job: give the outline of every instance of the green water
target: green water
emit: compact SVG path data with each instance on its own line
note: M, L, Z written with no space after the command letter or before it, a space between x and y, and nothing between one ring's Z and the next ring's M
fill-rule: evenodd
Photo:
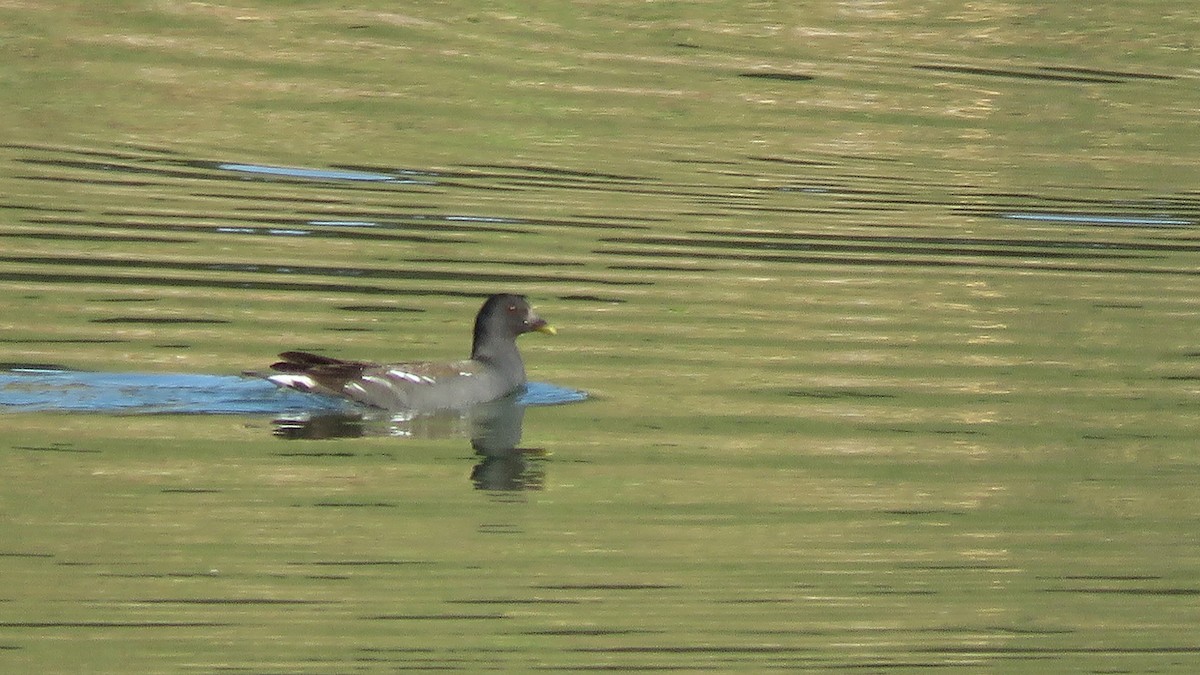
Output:
M339 672L389 670L756 670L1192 672L1200 665L1200 511L1198 281L1200 262L1195 11L1184 1L1143 6L925 3L711 5L690 3L443 4L397 9L393 3L41 3L0 8L0 362L107 371L237 374L292 348L377 360L462 358L479 297L501 290L526 293L561 333L521 338L531 379L590 392L588 402L525 411L521 462L502 489L480 489L480 460L462 433L283 441L269 417L1 412L0 671L14 672ZM224 164L371 172L396 180L310 179L249 173Z

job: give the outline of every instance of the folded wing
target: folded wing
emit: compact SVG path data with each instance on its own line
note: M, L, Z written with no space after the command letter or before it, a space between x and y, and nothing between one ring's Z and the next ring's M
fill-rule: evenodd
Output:
M371 362L345 360L299 351L290 351L280 354L281 359L270 367L277 372L266 378L277 385L306 392L341 397L369 406L386 409L434 409L459 407L493 399L515 388L478 362L464 361L449 363L409 363L386 365Z

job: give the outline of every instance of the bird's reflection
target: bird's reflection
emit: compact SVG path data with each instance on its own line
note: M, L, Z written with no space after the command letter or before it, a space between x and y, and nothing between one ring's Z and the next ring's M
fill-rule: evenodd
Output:
M478 459L470 474L470 480L477 489L510 491L539 490L544 487L546 453L539 449L520 448L525 407L514 395L505 398L461 410L445 410L432 413L343 411L313 412L281 417L273 421L275 435L286 440L310 440L380 436L435 439L460 436L469 438L471 447Z

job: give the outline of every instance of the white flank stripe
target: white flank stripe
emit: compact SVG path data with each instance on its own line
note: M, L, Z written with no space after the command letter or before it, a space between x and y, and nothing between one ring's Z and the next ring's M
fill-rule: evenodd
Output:
M310 376L299 374L277 374L265 378L269 381L281 387L291 388L303 391L311 391L317 387L316 383Z
M435 381L431 378L426 376L421 376L411 372L397 369L392 369L388 371L388 375L392 377L409 381L418 384L431 384Z

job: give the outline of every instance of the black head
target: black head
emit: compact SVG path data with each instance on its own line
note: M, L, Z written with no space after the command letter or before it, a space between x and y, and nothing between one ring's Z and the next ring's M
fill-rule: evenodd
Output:
M497 294L488 298L479 311L475 321L472 354L476 355L487 340L504 340L511 341L521 334L536 331L554 335L557 331L533 311L526 297L522 295L510 294Z

